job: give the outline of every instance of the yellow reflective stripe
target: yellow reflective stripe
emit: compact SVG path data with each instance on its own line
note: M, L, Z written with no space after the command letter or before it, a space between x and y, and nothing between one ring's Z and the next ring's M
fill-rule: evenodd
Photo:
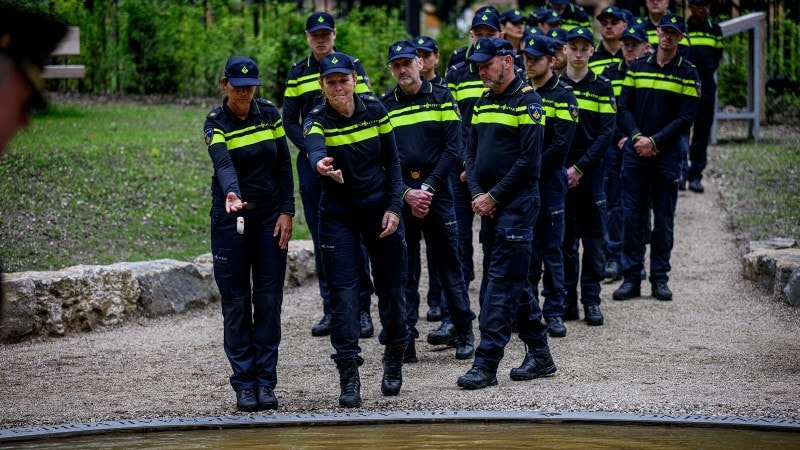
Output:
M306 93L321 90L321 87L318 80L320 75L316 73L297 78L294 80L289 80L287 83L287 87L284 96L287 97L298 97Z
M223 130L214 128L216 129L213 129L213 136L211 142L208 144L211 145L222 143L225 143L225 138Z
M610 97L599 96L586 92L578 91L574 91L580 109L582 110L602 113L615 114L615 111L611 103Z
M648 31L647 29L648 40L651 45L656 45L658 44L658 40L657 29L649 29Z
M651 72L629 72L628 76L625 80L624 86L639 88L646 88L666 91L693 97L698 97L697 87L695 81L691 79L682 79L663 74Z
M423 122L432 122L455 121L459 120L452 106L453 105L437 105L440 109L428 109L422 110L419 105L412 105L406 107L397 109L389 112L389 117L393 127L413 125Z
M599 59L588 63L588 67L597 74L601 74L607 65L617 62L621 59L620 58L614 57L608 57L610 58Z
M536 124L529 114L527 106L519 106L514 109L509 108L502 105L491 104L489 105L476 106L472 119L472 125L481 124L495 124L515 127L521 125L532 125ZM544 125L546 117L544 114L537 125Z
M705 46L715 48L721 48L722 46L721 40L719 40L713 35L704 33L702 34L690 34L691 46Z
M230 133L226 137L227 148L229 151L244 147L268 140L274 140L276 137L276 133L274 129L269 128L265 129L258 129L257 131L231 138ZM251 131L254 127L250 127Z
M616 80L611 80L613 90L615 97L619 97L621 95L621 91L623 84L624 79L614 79Z
M454 85L449 85L453 96L456 101L462 101L471 98L476 98L481 96L485 89L482 81L478 80Z
M379 133L382 134L387 134L391 132L393 128L388 116L385 116L381 118L379 126Z
M317 123L313 124L308 134L316 134L324 136L325 145L329 147L333 147L353 144L375 138L381 134L385 134L392 131L392 126L387 117L383 117L378 123L371 122L371 125L365 126L358 124L343 128L325 129Z
M543 99L543 108L545 112L545 116L549 118L555 118L563 120L572 121L576 121L577 119L572 117L567 103L557 103Z
M355 87L355 93L358 94L371 94L371 90L370 89L364 81L364 80L363 76L358 76L357 79L357 83Z

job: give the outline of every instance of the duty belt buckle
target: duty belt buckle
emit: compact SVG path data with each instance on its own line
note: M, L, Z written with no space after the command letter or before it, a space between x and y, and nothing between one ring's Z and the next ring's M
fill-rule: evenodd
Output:
M417 180L421 178L421 174L420 171L411 171L410 174L412 179Z

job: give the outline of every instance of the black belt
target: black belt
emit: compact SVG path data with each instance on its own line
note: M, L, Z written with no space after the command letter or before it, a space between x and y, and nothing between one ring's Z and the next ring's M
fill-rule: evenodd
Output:
M405 175L410 178L416 180L420 180L425 179L429 175L429 171L419 170L405 170Z

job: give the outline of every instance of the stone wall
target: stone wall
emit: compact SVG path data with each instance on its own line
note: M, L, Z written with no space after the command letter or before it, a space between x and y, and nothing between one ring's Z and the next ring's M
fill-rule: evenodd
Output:
M743 276L757 283L762 288L773 295L775 301L787 303L795 307L800 306L800 249L794 239L780 238L775 238L770 240L749 242L749 252L742 257L743 269Z
M79 265L57 271L4 273L2 287L5 299L0 327L0 342L14 342L22 339L43 336L62 336L70 332L80 332L120 324L142 316L159 316L178 313L195 308L200 308L219 301L220 295L214 280L210 253L189 262L169 259L140 262L123 262L105 266L97 265ZM291 241L287 262L286 286L298 286L316 280L313 245L310 240Z

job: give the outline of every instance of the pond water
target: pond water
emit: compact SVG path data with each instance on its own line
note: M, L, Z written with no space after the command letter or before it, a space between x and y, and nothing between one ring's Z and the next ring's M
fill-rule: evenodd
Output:
M418 449L452 449L469 448L504 449L527 448L552 449L673 449L677 448L696 449L781 449L800 448L800 432L746 430L717 427L703 427L648 425L558 424L546 423L463 423L382 424L362 425L325 425L211 429L180 431L140 432L136 431L75 437L0 444L0 449L210 449L295 449L310 448L383 449L409 448Z

